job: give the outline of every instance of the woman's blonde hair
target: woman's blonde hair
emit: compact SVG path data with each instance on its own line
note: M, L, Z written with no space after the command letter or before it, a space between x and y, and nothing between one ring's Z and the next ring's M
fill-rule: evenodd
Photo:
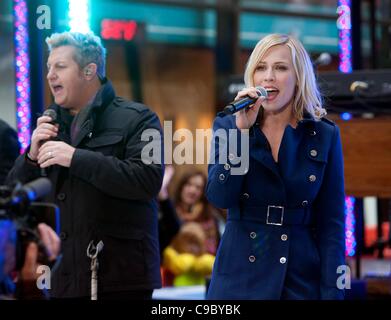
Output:
M91 63L95 63L97 66L97 74L100 79L104 78L106 73L105 70L105 65L106 51L101 42L100 38L92 33L86 33L86 34L75 32L65 32L61 33L53 33L50 37L46 38L46 42L50 51L53 49L63 46L71 46L75 47L75 54L74 59L79 66L80 69L82 69L86 66Z
M247 63L247 64L244 76L244 80L247 87L254 87L254 74L257 67L269 48L278 45L287 45L291 51L292 61L296 75L297 85L296 93L294 97L293 107L295 116L299 120L303 119L303 114L306 110L314 119L318 120L327 114L326 110L322 106L322 100L316 81L312 63L310 57L300 41L289 35L279 34L270 34L259 41L255 47Z

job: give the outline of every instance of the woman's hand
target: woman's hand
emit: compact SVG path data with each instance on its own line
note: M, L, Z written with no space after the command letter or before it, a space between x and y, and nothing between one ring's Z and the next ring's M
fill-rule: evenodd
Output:
M264 96L260 96L252 106L248 108L244 108L235 114L236 118L236 126L241 130L245 129L249 129L255 122L260 108L262 103L266 99ZM235 101L243 98L247 96L254 98L258 97L257 89L253 87L249 87L242 90L238 92L237 96L235 97Z

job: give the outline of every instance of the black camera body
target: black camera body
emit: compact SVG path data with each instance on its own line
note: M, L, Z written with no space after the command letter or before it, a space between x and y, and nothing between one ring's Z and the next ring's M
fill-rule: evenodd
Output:
M0 257L4 257L5 263L7 265L7 259L11 259L14 263L14 270L19 271L23 266L27 247L29 243L34 242L38 245L38 263L48 265L49 263L45 248L40 239L37 229L38 224L42 222L47 224L57 231L59 224L59 210L54 204L38 202L35 201L43 197L51 191L51 183L49 179L45 178L40 178L25 185L17 184L13 187L7 186L0 186L0 233L2 228L7 229L1 231L8 236L8 240L4 239L3 248L0 244ZM0 269L0 280L2 275L7 271ZM54 211L54 214L48 211Z

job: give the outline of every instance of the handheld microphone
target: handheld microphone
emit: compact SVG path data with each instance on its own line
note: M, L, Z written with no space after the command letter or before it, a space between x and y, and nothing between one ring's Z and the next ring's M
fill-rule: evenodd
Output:
M51 109L46 109L43 114L43 116L47 116L51 118L52 119L49 123L54 125L55 124L57 123L57 112L55 110ZM41 168L41 176L43 177L47 177L47 173L45 168ZM44 144L47 141L52 140L50 139L43 142Z
M55 124L57 121L57 112L55 110L51 109L46 109L43 114L42 116L47 116L51 118L52 119L50 123L53 124Z
M248 107L256 102L256 101L259 97L263 97L267 98L268 97L268 93L266 89L260 86L256 87L256 88L258 96L257 98L253 98L248 96L244 98L240 99L236 101L233 101L227 105L224 109L223 113L227 115L229 114L233 114L243 109Z

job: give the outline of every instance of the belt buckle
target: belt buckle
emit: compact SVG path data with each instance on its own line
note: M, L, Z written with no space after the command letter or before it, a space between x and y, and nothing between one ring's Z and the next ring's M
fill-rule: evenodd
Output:
M283 225L284 211L284 207L282 206L278 206L268 205L267 211L267 215L266 224L270 225L274 225L281 226ZM279 223L277 222L269 222L269 218L270 208L276 209L280 209L281 211L281 218Z

